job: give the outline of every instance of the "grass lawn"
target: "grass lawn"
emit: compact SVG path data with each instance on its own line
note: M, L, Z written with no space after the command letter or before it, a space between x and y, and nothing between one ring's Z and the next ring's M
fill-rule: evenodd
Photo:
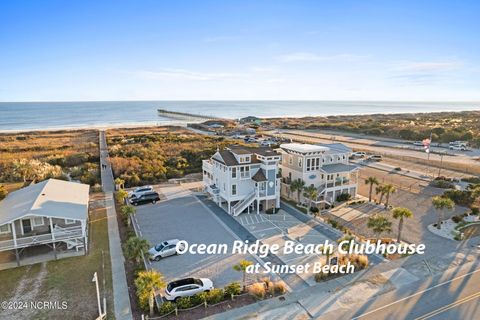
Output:
M107 221L105 209L100 207L98 201L92 201L90 211L90 237L89 242L90 246L88 255L75 257L28 266L0 271L0 301L56 301L61 302L66 301L67 305L66 309L34 310L17 310L13 312L9 310L0 310L0 319L95 319L98 314L97 302L95 285L92 281L94 272L98 273L101 296L103 293L103 279L105 279L105 292L107 300L107 309L108 319L114 319L113 312L113 299ZM105 274L102 270L102 260L105 265Z

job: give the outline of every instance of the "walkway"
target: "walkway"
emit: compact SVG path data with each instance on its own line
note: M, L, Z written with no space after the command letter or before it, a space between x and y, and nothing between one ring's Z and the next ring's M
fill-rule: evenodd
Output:
M113 295L114 301L114 311L116 320L133 320L132 315L128 289L124 265L124 259L117 221L113 195L114 187L113 175L111 167L108 161L108 153L106 141L105 131L99 131L100 157L100 165L106 165L106 169L101 169L101 173L102 187L105 194L105 205L107 212L108 221L109 243L112 271Z

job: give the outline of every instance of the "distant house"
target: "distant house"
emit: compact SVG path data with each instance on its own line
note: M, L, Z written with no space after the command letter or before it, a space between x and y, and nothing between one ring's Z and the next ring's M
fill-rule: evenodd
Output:
M239 122L242 124L248 124L253 123L258 125L262 122L260 118L253 116L249 116L239 119Z
M314 201L318 204L332 204L340 194L346 193L350 194L352 198L356 197L358 188L358 166L349 163L349 156L353 153L351 149L341 143L321 144L315 145L311 144L289 143L279 145L282 156L281 168L282 178L282 195L286 197L294 195L289 188L292 181L300 179L304 181L306 186L313 186L317 188L318 198ZM307 200L300 198L301 203Z
M10 251L15 253L16 263L20 265L23 258L34 260L37 253L45 255L45 248L51 248L50 256L52 252L55 259L65 256L67 252L78 254L87 253L89 189L88 185L54 179L50 179L24 188L11 193L0 203L0 254Z
M217 151L209 160L203 160L203 180L205 189L216 203L230 214L236 216L243 212L252 213L280 207L280 188L279 169L278 164L281 158L280 154L269 148L250 148L237 146L233 146L225 150Z

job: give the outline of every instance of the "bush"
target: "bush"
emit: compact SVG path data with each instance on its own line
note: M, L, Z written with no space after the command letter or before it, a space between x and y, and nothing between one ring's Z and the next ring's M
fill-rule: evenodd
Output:
M479 215L480 211L480 209L478 207L474 207L472 208L471 209L471 215Z
M467 178L462 178L462 182L463 181L475 184L480 184L480 178L478 177L471 177Z
M190 297L190 301L192 306L197 306L205 302L205 296L198 294L197 294Z
M368 256L364 255L358 255L354 254L356 255L351 255L349 259L351 263L355 266L355 270L359 270L367 268L369 264Z
M348 193L343 193L341 194L336 197L336 201L339 202L347 201L351 199L351 195Z
M247 288L248 293L254 296L259 299L263 299L264 298L266 293L264 283L262 282L258 282L253 284Z
M453 201L458 205L469 207L475 200L476 199L472 196L472 192L468 190L467 191L455 190L448 190L444 192L443 196L449 198Z
M232 296L230 295L238 295L242 292L242 288L240 283L238 282L231 282L231 283L225 286L224 289L225 296L229 298Z
M272 290L274 295L280 295L284 294L287 290L286 291L286 286L284 282L280 280L280 281L273 282Z
M444 180L434 180L430 182L430 184L433 188L434 187L446 189L450 189L454 188L454 184L452 182Z
M207 299L207 303L211 304L215 304L220 302L224 300L224 295L225 295L223 290L218 288L215 288L208 292Z
M319 272L314 275L314 278L316 282L320 282L326 280L331 276L330 273L326 272Z
M190 297L181 297L176 300L176 304L179 309L187 309L192 307L193 305Z
M6 189L3 185L0 185L0 200L2 200L6 197L8 193Z
M165 315L170 313L174 311L175 309L175 305L171 302L169 301L165 301L167 302L164 302L160 305L159 310L160 315Z
M454 216L451 218L454 223L458 223L462 221L463 221L463 216L461 215L456 215L458 216Z
M311 207L310 210L310 212L314 213L318 213L319 212L319 208L317 207Z

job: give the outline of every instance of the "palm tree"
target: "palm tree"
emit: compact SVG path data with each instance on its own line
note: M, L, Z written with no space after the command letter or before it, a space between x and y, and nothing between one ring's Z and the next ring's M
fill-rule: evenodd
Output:
M365 184L370 185L369 192L369 202L371 202L372 196L373 186L375 185L379 185L379 182L376 177L369 177L365 180Z
M400 243L401 239L401 234L403 226L404 218L411 218L413 215L412 211L407 208L399 207L398 207L394 209L392 213L394 218L399 220L398 231L397 242Z
M2 200L7 196L8 192L5 187L4 185L0 185L0 200Z
M309 187L304 188L304 194L303 192L304 197L308 198L309 200L309 211L311 210L313 202L318 196L318 192L316 188L312 185L308 186Z
M156 291L165 287L166 284L161 273L152 269L153 270L139 271L137 277L134 282L137 289L137 295L140 301L143 302L148 301L150 316L153 316L154 308L154 300L156 295Z
M243 273L242 277L243 289L245 292L246 286L246 271L248 266L253 265L253 262L248 260L241 260L238 264L234 265L233 268L236 271L238 271Z
M305 185L305 183L303 180L299 179L298 179L296 180L295 180L291 183L290 188L292 192L297 192L297 200L300 204L300 196L301 192L303 189Z
M142 258L148 251L150 247L150 245L148 241L144 239L136 237L137 236L131 236L124 245L123 247L126 255L128 259L135 261L137 264L141 262Z
M384 191L386 195L385 210L388 207L390 194L392 194L396 192L396 188L392 185L390 184L388 184L384 186Z
M380 185L376 187L375 191L377 195L380 194L380 197L379 202L381 205L384 196L385 194L385 186L381 185Z
M128 197L128 192L123 189L120 189L116 194L116 198L117 202L122 203L124 203L126 198Z
M326 246L322 245L322 252L325 256L326 254L326 264L329 265L330 263L330 257L333 253L333 250L331 246Z
M130 226L131 224L131 216L135 215L136 213L136 209L133 207L128 205L124 205L121 207L121 211L123 216L127 221L127 225Z
M381 233L386 232L391 232L391 227L392 223L388 220L388 218L382 215L377 215L370 216L368 220L367 225L375 234L378 240L378 238L380 238Z
M437 226L438 229L441 229L441 223L443 219L443 213L445 209L448 209L453 210L455 207L455 203L449 198L438 196L436 196L432 198L432 203L434 207L436 210L438 219Z
M114 182L115 182L115 185L117 185L119 189L123 189L124 188L125 180L118 177L117 177Z

